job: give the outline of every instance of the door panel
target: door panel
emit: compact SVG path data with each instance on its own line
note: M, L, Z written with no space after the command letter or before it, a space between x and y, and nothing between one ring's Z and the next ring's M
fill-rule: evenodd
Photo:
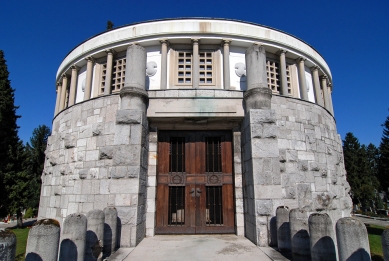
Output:
M226 131L160 131L158 145L157 189L156 228L156 233L162 234L189 233L234 233L234 213L232 167L232 150L231 133Z

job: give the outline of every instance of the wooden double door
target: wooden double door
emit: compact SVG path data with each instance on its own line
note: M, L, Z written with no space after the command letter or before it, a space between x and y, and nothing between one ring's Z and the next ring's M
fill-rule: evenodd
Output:
M234 233L234 214L232 160L232 133L227 131L160 131L158 135L158 158L157 185L156 234L185 234L208 233Z

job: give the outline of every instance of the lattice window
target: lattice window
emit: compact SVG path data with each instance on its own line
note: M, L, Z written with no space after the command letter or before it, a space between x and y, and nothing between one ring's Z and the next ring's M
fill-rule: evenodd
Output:
M178 84L183 85L188 85L192 84L192 53L190 52L178 52L178 60L177 64L178 68L177 67Z
M116 92L120 91L121 88L124 87L125 77L126 62L126 58L120 58L122 59L117 59L113 61L112 75L111 90L112 92ZM106 77L107 65L105 62L103 65L102 63L102 75L100 89L100 94L104 94L105 88Z
M200 52L199 55L199 84L204 85L209 85L214 83L213 76L214 75L213 70L213 57L212 52Z
M279 68L279 63L273 61L267 60L266 62L267 78L268 86L272 91L272 92L277 94L280 93L280 87Z
M290 66L291 65L287 65L286 68L286 74L287 82L288 94L291 95L292 95L291 77Z

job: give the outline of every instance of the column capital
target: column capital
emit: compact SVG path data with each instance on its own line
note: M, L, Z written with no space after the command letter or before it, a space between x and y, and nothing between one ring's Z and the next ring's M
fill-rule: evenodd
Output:
M74 64L69 67L73 70L79 71L78 70L81 68L79 67Z
M88 61L86 62L94 62L94 58L91 56L89 56L84 59Z
M279 49L277 52L278 55L285 54L288 52L287 50L283 49Z
M108 54L110 54L110 52L113 56L115 54L115 50L112 48L107 49L103 50Z
M170 43L168 39L166 38L163 38L159 39L159 42L162 44L170 45Z
M298 62L305 62L306 60L307 59L303 57L299 57L295 60Z
M58 82L56 82L56 87L62 86L62 82L60 81Z
M260 47L264 47L263 43L261 42L254 42L253 45L256 45Z
M325 75L320 76L320 79L323 80L327 80L328 79L327 75L323 74Z
M229 45L231 44L232 40L230 39L222 39L222 43L224 46Z
M316 69L318 71L320 69L317 65L313 65L315 66L310 67L311 72L315 71Z
M69 76L65 73L64 72L61 76L62 79L67 79Z
M191 38L192 45L193 44L199 44L200 40L199 38Z

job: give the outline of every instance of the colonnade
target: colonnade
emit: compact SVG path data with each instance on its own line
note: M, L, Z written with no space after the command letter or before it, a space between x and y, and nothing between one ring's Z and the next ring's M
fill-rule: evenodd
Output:
M55 111L55 115L66 108L75 104L77 89L77 80L79 67L73 65L69 68L71 72L70 77L66 72L62 74L61 81L57 81L57 95ZM315 65L311 69L312 80L314 88L315 102L319 105L325 107L333 116L333 109L331 95L331 86L326 75L319 76L319 67ZM223 51L223 86L225 90L230 89L230 49L231 39L223 39L221 43ZM277 53L279 56L279 64L280 94L284 96L291 96L288 92L286 56L288 50L280 49ZM161 49L161 66L160 89L167 89L168 84L167 80L168 70L168 57L169 41L166 39L160 39ZM191 38L192 46L192 88L199 88L199 52L200 38ZM306 59L300 56L296 61L298 72L300 98L309 102L305 75L305 63ZM107 56L106 72L104 90L104 95L111 95L113 66L115 50L113 49L104 50ZM91 96L93 69L95 61L93 57L89 56L85 58L87 65L83 100L89 100ZM266 77L266 54L261 61L261 68L247 63L247 56L246 59L246 72L251 71L253 68L257 75L261 75L261 77ZM260 87L267 87L267 78L263 78L262 84L266 85ZM250 80L248 78L248 90L250 89L249 85ZM70 79L70 88L68 88L69 77ZM260 46L262 44L254 44Z

